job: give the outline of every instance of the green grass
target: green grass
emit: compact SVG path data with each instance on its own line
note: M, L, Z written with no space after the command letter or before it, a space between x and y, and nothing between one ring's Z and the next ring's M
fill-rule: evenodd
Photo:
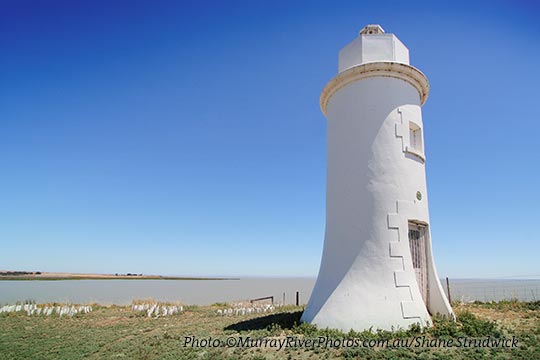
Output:
M533 303L480 304L454 305L457 316L456 322L437 317L433 318L435 326L425 329L416 326L391 332L385 331L343 332L331 329L319 329L313 325L300 323L302 308L292 306L280 308L275 312L233 317L217 316L215 310L226 304L217 304L213 306L187 306L185 312L177 316L151 318L132 312L129 307L114 306L106 307L94 305L94 312L67 318L35 316L29 317L22 313L12 314L0 314L0 359L180 359L330 359L334 358L363 359L540 359L540 309ZM200 339L209 337L223 339L228 337L283 340L288 336L304 339L314 339L318 338L372 340L398 339L405 340L424 336L428 339L455 339L459 337L498 338L516 336L519 340L519 347L514 349L494 348L348 348L285 348L278 350L269 347L249 348L192 348L183 346L186 336L195 336Z
M540 301L523 302L516 300L505 300L497 302L478 302L473 303L479 307L486 308L495 309L503 311L512 310L540 310Z

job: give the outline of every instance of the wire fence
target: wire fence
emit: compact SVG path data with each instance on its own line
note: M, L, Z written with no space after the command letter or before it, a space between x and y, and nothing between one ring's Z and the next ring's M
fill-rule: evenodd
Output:
M481 279L477 280L453 279L449 279L450 291L450 296L452 301L470 302L479 301L486 302L507 300L530 301L540 301L540 280L489 280ZM441 281L445 292L448 296L448 293L445 281Z

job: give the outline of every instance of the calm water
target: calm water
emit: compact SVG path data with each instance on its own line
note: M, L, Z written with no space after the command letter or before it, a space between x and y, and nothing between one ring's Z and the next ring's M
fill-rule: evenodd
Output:
M117 304L127 304L136 299L154 299L160 301L180 301L186 304L197 304L201 305L249 299L273 295L276 301L281 302L285 291L287 304L294 304L296 291L300 291L300 303L307 303L315 282L315 278L247 278L239 280L207 280L203 281L191 280L81 280L55 281L0 281L0 304L34 299L37 303L54 302ZM516 298L520 300L540 300L540 280L450 280L452 300L472 301L476 300L487 301Z
M48 302L92 303L109 304L128 304L137 299L154 299L158 301L180 301L185 304L193 304L204 305L219 302L225 302L250 299L268 296L274 296L276 301L281 302L285 291L286 297L286 303L291 304L295 302L295 292L300 291L300 303L307 302L315 282L315 278L248 278L239 280L76 280L54 281L0 281L0 303L13 303L17 301L34 300L39 303Z

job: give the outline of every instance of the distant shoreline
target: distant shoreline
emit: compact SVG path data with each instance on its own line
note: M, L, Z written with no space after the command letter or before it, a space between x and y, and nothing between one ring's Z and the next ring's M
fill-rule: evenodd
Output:
M172 276L151 275L135 274L86 274L64 273L36 272L17 272L20 274L13 274L13 272L0 272L0 281L48 281L71 280L185 280L189 281L196 280L240 280L240 278L216 277L194 277Z

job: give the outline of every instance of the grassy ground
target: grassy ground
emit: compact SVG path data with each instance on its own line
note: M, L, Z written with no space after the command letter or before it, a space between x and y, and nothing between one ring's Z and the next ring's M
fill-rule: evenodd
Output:
M327 359L332 358L367 359L540 359L540 303L503 302L492 304L454 304L454 309L458 315L458 322L452 322L442 319L435 319L435 325L428 330L413 328L396 332L360 333L351 332L347 334L331 330L319 329L308 324L298 325L302 307L283 307L271 314L223 317L216 315L216 310L224 305L187 307L185 313L169 317L151 318L135 313L128 307L111 306L107 307L94 306L93 313L77 315L73 318L53 316L27 316L22 313L0 314L0 359L100 359L104 358L149 359ZM424 336L426 340L454 340L463 337L485 339L489 336L494 339L515 336L518 340L518 348L404 348L362 348L326 348L318 347L277 349L270 347L232 347L200 348L184 346L186 336L194 336L199 340L211 338L225 341L230 337L237 341L249 336L253 339L284 340L289 336L298 339L343 339L371 340L400 339L404 341Z

